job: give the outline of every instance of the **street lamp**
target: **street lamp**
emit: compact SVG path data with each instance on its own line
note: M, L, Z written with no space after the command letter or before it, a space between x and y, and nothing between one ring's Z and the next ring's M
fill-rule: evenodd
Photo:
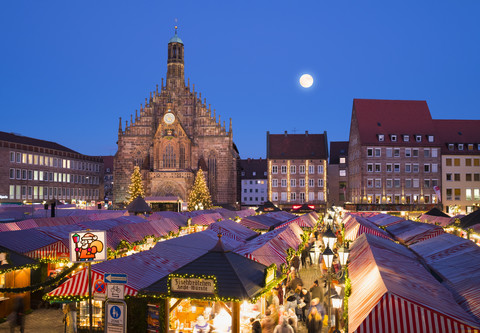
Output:
M316 243L316 241L314 241L310 250L310 256L312 260L312 264L317 266L319 264L320 250L320 249Z
M330 322L331 314L331 306L330 302L331 298L331 281L333 278L337 279L341 279L345 271L349 253L349 250L342 248L338 250L339 259L342 266L342 270L337 273L334 272L332 268L333 264L333 259L335 255L328 245L323 253L323 259L327 268L327 272L325 274L327 279L328 295L328 329L330 329L331 321Z
M338 315L339 310L342 306L343 299L337 294L336 290L334 290L333 294L331 297L332 306L335 310L335 328L334 333L339 332L341 332L338 330L339 322L339 313Z
M337 239L337 238L329 226L326 232L324 233L323 238L324 243L326 247L330 247L330 249L333 249L333 247Z

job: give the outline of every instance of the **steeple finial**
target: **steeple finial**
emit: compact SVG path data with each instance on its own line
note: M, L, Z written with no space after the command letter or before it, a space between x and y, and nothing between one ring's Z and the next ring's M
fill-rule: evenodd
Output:
M119 117L119 132L122 132L122 119L123 118Z

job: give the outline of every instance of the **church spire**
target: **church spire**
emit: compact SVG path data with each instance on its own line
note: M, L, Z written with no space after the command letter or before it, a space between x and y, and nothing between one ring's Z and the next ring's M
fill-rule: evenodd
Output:
M177 26L175 26L175 33L173 37L169 40L168 45L167 75L167 89L176 88L176 87L181 88L185 87L184 70L184 48L183 41L178 37L177 32Z

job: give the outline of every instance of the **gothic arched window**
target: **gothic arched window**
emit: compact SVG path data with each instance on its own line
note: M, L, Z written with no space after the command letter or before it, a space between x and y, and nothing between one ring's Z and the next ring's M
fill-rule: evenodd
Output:
M185 147L182 145L180 145L179 152L180 150L179 163L179 167L180 169L184 169L185 167Z
M176 168L176 158L175 153L172 146L169 144L168 144L165 149L163 156L163 164L164 168Z

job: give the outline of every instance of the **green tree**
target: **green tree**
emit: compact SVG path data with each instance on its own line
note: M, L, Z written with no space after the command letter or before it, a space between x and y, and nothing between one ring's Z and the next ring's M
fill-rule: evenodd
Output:
M189 194L188 199L188 209L189 211L205 209L210 209L213 207L211 198L205 179L204 174L202 169L200 168L197 173L193 187Z
M139 196L144 197L145 195L142 181L142 177L140 172L140 168L137 166L135 166L131 178L131 183L129 186L128 192L126 200L127 204L128 204L133 201L133 200Z

